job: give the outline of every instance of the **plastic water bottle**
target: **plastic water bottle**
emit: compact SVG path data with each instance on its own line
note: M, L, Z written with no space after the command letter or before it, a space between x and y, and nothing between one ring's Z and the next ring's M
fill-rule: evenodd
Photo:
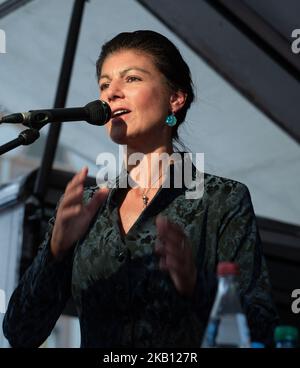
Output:
M239 268L237 264L229 262L220 262L217 267L218 281L218 288L206 330L203 339L201 347L206 348L250 348L250 337L249 330L246 318L241 306L236 279L239 274Z
M290 326L277 326L275 329L274 333L275 347L278 348L296 348L297 346L298 334L298 330L296 327Z

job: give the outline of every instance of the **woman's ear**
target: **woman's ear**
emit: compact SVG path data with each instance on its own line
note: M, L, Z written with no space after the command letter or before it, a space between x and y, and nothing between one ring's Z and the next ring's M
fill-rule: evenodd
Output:
M170 97L170 110L174 113L178 112L184 105L186 101L187 97L187 93L183 92L182 90L178 90L178 91L172 93Z

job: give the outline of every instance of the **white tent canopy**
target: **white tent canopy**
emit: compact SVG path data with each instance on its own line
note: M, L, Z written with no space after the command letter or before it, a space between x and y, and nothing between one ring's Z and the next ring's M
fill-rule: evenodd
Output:
M67 106L82 106L98 97L98 90L95 74L95 64L101 45L119 32L140 29L151 29L162 33L168 37L178 46L191 69L197 95L197 99L188 114L187 119L180 132L183 141L192 152L205 152L205 171L218 175L233 178L246 184L250 189L255 210L258 215L294 224L300 224L300 154L299 145L242 96L169 30L134 0L92 0L86 3L79 41L68 98ZM73 2L69 0L54 0L48 1L34 0L0 20L0 28L6 32L6 54L0 54L0 109L6 113L49 107L53 106L54 99ZM70 170L77 170L85 164L89 165L91 174L96 175L98 169L95 163L98 154L107 151L118 154L118 147L108 139L104 127L96 127L83 123L66 123L63 128L59 143L64 148ZM20 128L2 125L0 129L1 136L0 145L16 137ZM24 148L9 153L7 157L25 154ZM41 132L45 135L48 127L44 127ZM2 167L5 158L1 158Z

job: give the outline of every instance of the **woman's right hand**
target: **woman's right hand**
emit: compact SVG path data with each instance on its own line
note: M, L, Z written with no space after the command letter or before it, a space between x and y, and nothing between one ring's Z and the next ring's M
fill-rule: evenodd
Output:
M61 260L76 242L85 234L92 219L101 205L105 200L109 191L108 189L99 189L85 206L83 203L84 182L88 172L88 168L84 167L80 172L78 172L68 184L65 191L63 198L58 208L57 212L51 240L51 251L53 255L57 260Z

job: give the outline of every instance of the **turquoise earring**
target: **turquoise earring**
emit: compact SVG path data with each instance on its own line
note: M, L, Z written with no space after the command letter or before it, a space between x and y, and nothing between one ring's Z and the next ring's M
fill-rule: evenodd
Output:
M173 112L172 114L168 115L165 120L165 122L168 126L172 127L176 125L177 121L176 117Z

